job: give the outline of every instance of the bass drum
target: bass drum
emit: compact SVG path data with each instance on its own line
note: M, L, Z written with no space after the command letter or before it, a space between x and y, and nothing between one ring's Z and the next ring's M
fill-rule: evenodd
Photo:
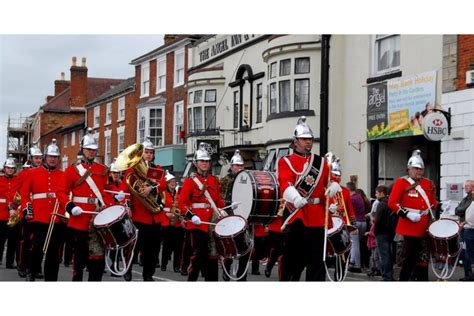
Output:
M273 221L277 214L280 202L280 198L278 182L275 174L267 171L243 170L236 175L232 190L232 202L238 202L237 209L234 209L233 213L242 217L252 223L268 224Z

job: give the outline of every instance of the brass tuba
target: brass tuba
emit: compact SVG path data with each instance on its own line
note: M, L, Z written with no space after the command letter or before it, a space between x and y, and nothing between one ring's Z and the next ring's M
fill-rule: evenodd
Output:
M9 218L7 224L9 227L13 227L17 225L20 221L21 203L21 197L18 192L16 192L14 198L13 205L16 206L15 213L11 216Z
M152 214L156 214L162 211L164 202L161 201L161 198L158 193L154 194L150 193L146 198L141 196L139 192L143 188L148 186L154 182L153 180L146 177L148 171L148 167L143 159L144 147L142 144L137 143L129 146L118 156L115 162L115 166L119 171L123 171L133 167L136 173L131 173L127 175L126 180L127 185L130 191Z

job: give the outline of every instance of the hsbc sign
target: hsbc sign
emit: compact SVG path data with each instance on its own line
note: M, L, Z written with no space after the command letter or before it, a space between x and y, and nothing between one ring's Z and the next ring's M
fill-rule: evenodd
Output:
M443 139L448 133L448 123L447 119L444 114L438 112L434 112L429 114L424 118L423 123L423 130L425 138L431 141L439 141Z

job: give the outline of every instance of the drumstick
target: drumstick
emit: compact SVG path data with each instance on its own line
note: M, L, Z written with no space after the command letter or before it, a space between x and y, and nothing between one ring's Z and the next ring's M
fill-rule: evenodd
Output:
M68 216L57 213L51 213L51 215L59 216L60 217L65 219L69 219L69 217Z
M215 223L203 221L201 221L201 224L204 224L216 226L218 224Z
M222 208L219 210L224 210L233 206L234 205L238 205L242 203L243 202L232 202L232 204L228 206Z
M122 192L115 191L109 190L104 190L104 192L118 194L130 195L130 193Z
M99 214L99 212L91 211L83 211L80 213L89 214L95 214L93 215Z

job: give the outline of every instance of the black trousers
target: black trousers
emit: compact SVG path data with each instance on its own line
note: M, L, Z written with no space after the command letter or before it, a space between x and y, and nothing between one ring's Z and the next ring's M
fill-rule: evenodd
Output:
M173 254L173 269L180 269L182 248L184 237L184 230L182 227L168 226L162 228L163 249L162 250L161 263L162 267L166 267L171 254Z
M288 231L285 236L286 242L281 260L282 263L280 281L299 281L302 273L306 267L306 281L325 281L325 270L323 261L324 231L324 227L305 227L300 220L297 220L288 226Z
M189 230L185 230L184 237L184 241L182 245L181 256L181 260L180 267L182 272L187 271L190 265L190 259L192 255L191 238L191 231Z
M62 222L54 225L47 252L45 261L44 270L45 281L57 281L58 277L59 267L61 259L61 246L64 241L67 227ZM26 262L26 269L27 273L35 274L41 272L41 263L43 259L43 250L49 225L43 223L35 222L33 223L29 223L32 239L31 240L31 246L27 254L25 264Z
M269 235L267 237L267 242L269 250L268 251L268 260L266 268L270 271L271 271L281 255L282 255L283 251L283 238L284 234L272 231L269 231Z
M31 248L32 231L31 228L32 226L30 222L23 221L21 224L21 235L19 243L19 251L18 270L23 272L26 271L28 256L28 254Z
M105 262L104 258L89 258L89 232L69 228L68 230L71 235L74 250L73 253L73 276L72 281L83 281L83 272L87 265L89 273L88 281L101 281L105 267Z
M134 224L139 231L138 232L137 243L135 247L134 256L137 257L141 252L143 268L142 274L144 279L149 278L153 276L156 270L156 266L158 259L159 250L158 246L161 242L161 223L144 224L139 222L134 222ZM133 267L133 263L128 270L131 271Z
M16 260L18 262L19 253L18 252L20 236L20 227L18 224L14 227L10 227L7 225L7 221L0 221L0 260L2 262L4 249L5 241L7 241L6 266L12 266Z
M416 268L420 260L420 254L422 250L422 243L424 237L403 236L402 264L399 279L401 281L408 281L411 279L412 275L416 274L417 276L416 280L420 281L427 281L427 276L425 280L424 279L427 273L420 273L423 269L422 267Z
M212 258L208 255L209 251L208 245L209 239L209 233L198 230L191 230L191 244L193 252L191 258L191 267L189 270L188 281L197 281L200 272L202 271L204 275L205 281L218 281L218 261L217 257Z

